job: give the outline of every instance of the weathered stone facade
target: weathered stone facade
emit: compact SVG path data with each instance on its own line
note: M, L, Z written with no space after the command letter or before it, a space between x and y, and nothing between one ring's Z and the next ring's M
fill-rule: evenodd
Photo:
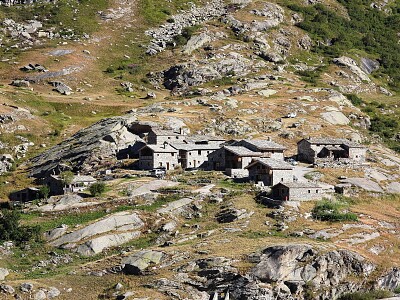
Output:
M322 187L316 184L311 183L307 182L290 182L286 183L278 183L272 187L272 198L274 199L286 201L299 201L314 200L318 200L322 199L324 195L324 191Z
M186 136L185 132L182 128L179 132L172 131L174 130L170 130L152 129L148 134L147 139L147 143L150 144L155 144L153 145L159 144L175 142L183 142Z
M303 139L297 143L298 151L297 159L308 163L312 163L321 162L321 160L336 161L334 160L346 159L350 160L355 163L361 163L365 162L366 156L366 148L360 145L345 139L317 138L310 138L308 139Z
M282 161L274 159L264 158L259 158L261 159L256 159L245 168L249 171L249 180L254 182L258 184L261 183L265 186L270 186L275 185L281 182L293 182L293 166L290 165L282 160Z
M248 140L246 139L233 143L232 146L242 146L246 148L255 152L259 152L263 154L262 156L271 158L279 160L283 160L284 158L284 152L287 148L283 146L274 142L269 139L265 140Z
M145 170L151 170L155 168L163 167L167 170L172 170L178 166L178 150L165 143L164 145L147 145L140 149L139 154L139 168Z

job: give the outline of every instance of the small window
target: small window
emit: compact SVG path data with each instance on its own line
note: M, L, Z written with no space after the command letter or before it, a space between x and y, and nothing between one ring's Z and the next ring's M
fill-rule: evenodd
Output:
M311 190L308 190L308 193L311 193Z
M198 155L201 155L201 150L198 150Z
M159 164L160 168L162 166L162 162L160 162Z
M176 139L179 139L179 136L176 136Z
M168 139L171 139L171 137L168 137Z
M161 154L157 154L158 158L160 155Z
M171 156L174 156L175 153L174 154L172 151Z
M189 162L189 165L192 165L192 162Z
M209 152L211 151L207 151L207 154L211 153Z
M316 191L317 195L319 192L318 188Z
M284 180L284 178L281 178L281 182L285 181Z
M189 152L189 155L191 155L191 152Z

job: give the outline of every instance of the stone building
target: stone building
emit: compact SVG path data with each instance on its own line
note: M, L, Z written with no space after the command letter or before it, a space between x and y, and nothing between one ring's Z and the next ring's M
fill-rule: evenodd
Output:
M367 149L363 146L345 139L321 138L309 138L300 140L297 144L298 149L297 160L309 163L316 163L322 161L346 161L352 163L364 163L366 158L366 153Z
M183 127L178 131L160 129L156 129L154 128L148 133L147 138L147 143L150 144L156 144L161 145L166 142L168 143L175 142L183 142L187 135L186 131Z
M272 158L280 160L284 160L284 152L286 149L286 147L277 143L274 142L269 139L264 140L260 139L248 140L250 139L245 139L236 142L231 145L234 146L242 146L246 148L255 152L259 152L263 154L262 156L265 157Z
M211 170L224 171L230 176L235 178L239 178L248 177L248 170L244 168L249 165L253 159L258 158L262 156L262 152L255 152L245 147L241 146L223 146L222 148L214 152L209 155L209 166Z
M325 192L323 188L316 184L308 182L280 182L272 187L272 191L271 195L273 199L285 201L298 201L315 200L319 200L323 198Z
M261 184L265 186L270 186L278 184L280 182L293 182L293 171L294 167L284 161L271 158L257 158L252 161L246 168L249 173L249 180L253 181L257 184Z
M165 141L163 145L156 145L150 144L145 146L139 150L139 168L145 170L151 170L157 168L163 167L167 170L172 170L178 166L178 154L179 154L178 150L170 145Z
M37 188L33 187L29 187L22 190L10 193L9 198L12 202L20 202L22 203L32 201L40 198L40 190Z
M178 160L179 163L183 169L191 168L195 168L210 169L209 164L209 160L208 156L215 151L221 148L221 141L210 141L212 142L204 141L195 141L191 140L193 141L189 143L171 143L172 147L179 151Z
M51 175L43 181L44 183L49 186L50 190L50 195L62 195L68 193L77 193L82 192L88 188L97 181L94 177L85 175L78 175L73 176L71 183L65 184L59 175Z

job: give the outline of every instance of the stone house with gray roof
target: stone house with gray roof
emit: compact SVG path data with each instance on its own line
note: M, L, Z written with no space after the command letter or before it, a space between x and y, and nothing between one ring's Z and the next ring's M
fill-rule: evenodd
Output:
M153 128L148 134L147 137L147 144L157 144L161 145L166 142L168 143L175 142L183 142L187 135L186 129L182 128L178 131Z
M157 168L163 167L167 170L171 170L175 169L178 165L178 157L179 151L175 148L174 148L166 142L161 145L157 145L149 144L143 147L139 151L139 168L145 170L151 170Z
M367 148L361 145L345 139L323 138L309 138L300 140L297 144L298 151L297 158L299 161L303 161L309 163L315 163L327 161L342 161L352 163L364 163L366 159L366 154Z
M255 158L246 168L249 173L249 180L254 182L257 184L261 184L265 186L270 186L278 184L280 182L293 182L293 171L294 167L284 161L271 158Z
M287 148L284 146L272 141L269 138L264 140L262 139L252 139L254 140L247 139L241 140L236 142L231 145L234 146L242 146L255 152L259 152L263 154L263 157L274 158L274 159L283 160L284 158L284 152Z
M322 187L317 184L309 182L280 182L272 187L271 195L272 199L276 200L287 201L297 201L316 200L320 200L325 196L325 191Z
M71 182L67 184L64 183L60 175L51 175L44 180L44 184L48 185L50 190L50 195L62 195L68 193L77 193L82 192L90 187L94 183L97 181L95 178L89 175L82 175L78 174L73 177Z
M171 143L171 147L175 148L178 152L178 161L183 169L192 168L210 169L208 156L215 151L220 149L222 141L214 141L209 143L207 142L200 142L195 142L185 143Z

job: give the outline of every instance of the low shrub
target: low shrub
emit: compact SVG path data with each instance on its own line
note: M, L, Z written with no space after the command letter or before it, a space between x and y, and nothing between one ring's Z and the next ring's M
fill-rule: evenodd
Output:
M325 221L335 222L342 221L357 221L357 216L353 213L347 211L348 204L344 202L324 200L317 203L313 209L312 214L313 218L318 220Z

